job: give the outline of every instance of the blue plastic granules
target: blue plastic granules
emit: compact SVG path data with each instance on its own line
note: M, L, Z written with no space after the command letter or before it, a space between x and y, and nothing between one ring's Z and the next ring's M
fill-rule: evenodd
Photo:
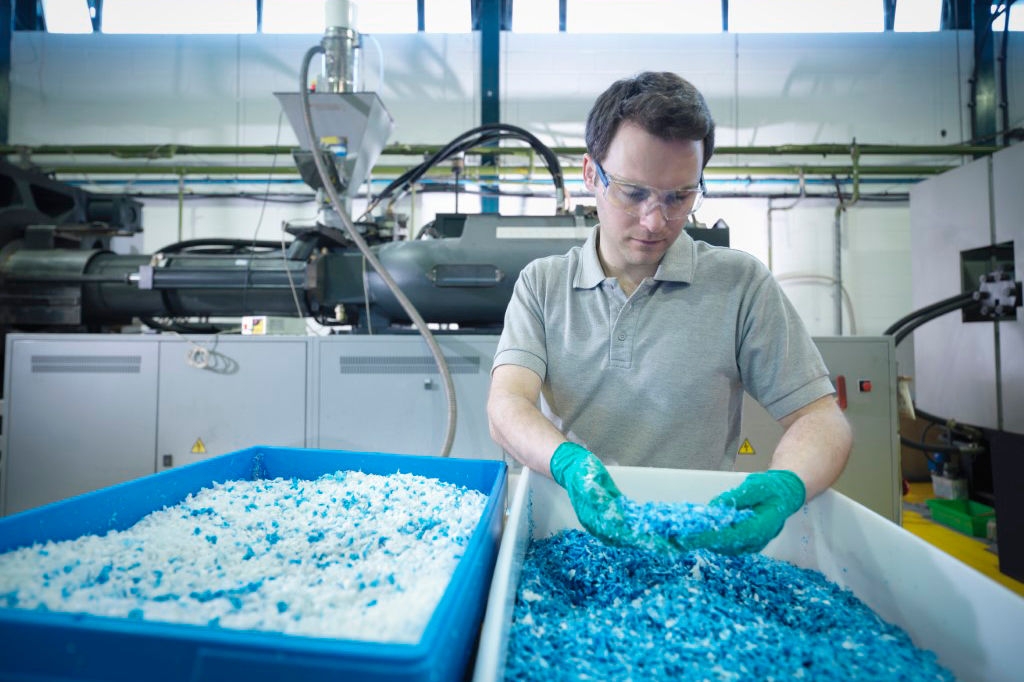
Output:
M640 503L623 496L617 500L626 521L637 530L644 534L670 538L680 538L720 529L741 520L753 516L754 512L749 509L738 510L733 507L698 504L683 502L648 502Z
M510 633L505 672L508 680L564 679L625 680L885 680L949 682L954 675L939 665L934 654L917 648L903 630L884 621L850 592L828 581L822 574L758 554L729 557L701 551L666 556L638 549L609 547L582 531L571 530L531 543L524 560Z

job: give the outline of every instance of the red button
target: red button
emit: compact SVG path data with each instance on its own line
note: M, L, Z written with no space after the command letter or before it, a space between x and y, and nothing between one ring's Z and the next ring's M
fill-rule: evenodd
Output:
M872 384L870 380L861 380L859 383L859 387L861 392L871 392L872 388Z

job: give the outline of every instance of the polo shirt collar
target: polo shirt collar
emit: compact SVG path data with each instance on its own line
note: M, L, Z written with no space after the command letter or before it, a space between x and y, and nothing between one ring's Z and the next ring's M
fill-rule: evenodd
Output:
M677 239L670 247L664 256L654 276L656 281L668 281L686 283L691 283L694 275L696 256L696 246L694 241L684 229Z
M692 282L695 266L696 250L694 241L684 230L665 254L654 276L656 281ZM581 248L581 266L575 276L574 287L587 289L599 286L606 278L597 253L599 229L596 225Z
M575 288L591 289L600 285L606 278L598 256L597 249L599 227L595 225L581 249L581 266L576 272L574 284Z

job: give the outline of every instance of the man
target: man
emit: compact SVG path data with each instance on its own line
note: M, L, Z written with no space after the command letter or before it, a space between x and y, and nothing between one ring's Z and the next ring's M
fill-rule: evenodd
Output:
M583 527L608 543L668 548L666 539L639 535L624 519L617 500L621 495L598 456L618 464L703 469L731 469L738 447L742 394L746 389L785 429L768 471L749 475L740 486L719 496L712 503L754 509L754 515L719 532L694 539L690 544L728 553L759 551L782 527L787 517L838 479L851 449L851 429L835 402L827 370L803 324L767 268L749 254L693 241L682 229L703 196L703 170L714 150L714 124L704 98L691 84L673 73L645 73L618 81L598 97L586 121L585 187L595 194L599 223L585 244L564 254L535 260L522 270L506 313L505 326L495 356L487 408L492 438L523 465L553 478L566 489Z

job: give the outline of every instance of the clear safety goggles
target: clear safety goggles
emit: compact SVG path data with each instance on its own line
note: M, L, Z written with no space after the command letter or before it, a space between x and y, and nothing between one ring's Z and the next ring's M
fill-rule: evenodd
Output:
M608 202L632 216L642 218L656 207L660 207L663 216L667 222L682 220L696 212L702 203L705 190L704 180L702 176L698 187L681 188L673 190L660 190L638 183L626 182L606 172L595 159L594 163L598 177L604 188L603 195Z

